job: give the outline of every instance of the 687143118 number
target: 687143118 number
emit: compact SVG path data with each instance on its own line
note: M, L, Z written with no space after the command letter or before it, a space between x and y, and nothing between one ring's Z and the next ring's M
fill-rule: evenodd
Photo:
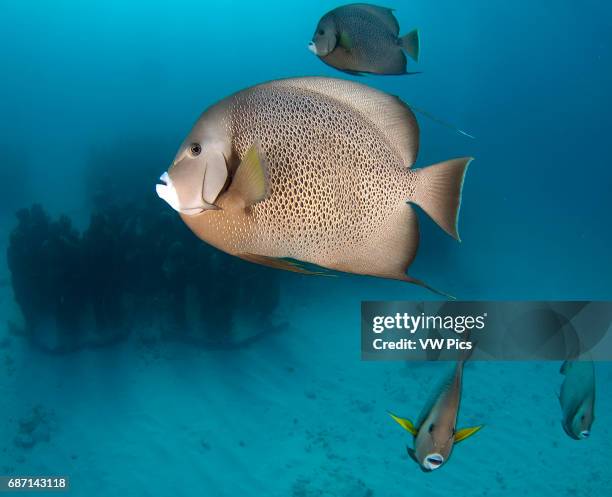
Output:
M68 477L61 476L43 477L19 476L0 476L0 492L31 491L63 491L69 489L69 481Z

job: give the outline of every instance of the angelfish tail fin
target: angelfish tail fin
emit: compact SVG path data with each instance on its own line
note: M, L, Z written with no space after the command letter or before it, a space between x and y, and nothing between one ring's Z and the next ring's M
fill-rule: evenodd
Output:
M414 30L407 34L399 38L399 44L408 54L415 62L418 62L420 47L420 43L418 29L414 29Z
M458 158L439 163L422 169L412 170L417 176L417 183L413 198L408 199L423 209L443 230L456 239L460 241L458 230L458 217L460 208L462 189L465 173L472 158Z

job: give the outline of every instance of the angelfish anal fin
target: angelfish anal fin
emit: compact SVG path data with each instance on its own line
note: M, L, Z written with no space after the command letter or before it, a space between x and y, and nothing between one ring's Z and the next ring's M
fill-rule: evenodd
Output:
M257 144L253 144L247 151L237 169L231 182L227 192L228 199L233 206L245 208L263 200L268 196L269 191L268 167L260 148Z
M397 416L390 412L387 413L397 422L397 423L414 436L417 436L417 430L414 425L410 420Z
M308 275L319 275L326 276L329 275L322 271L312 271L305 268L297 261L290 260L249 253L240 253L235 255L247 261L254 263L277 269Z
M482 429L484 425L480 425L476 426L462 429L457 431L454 438L454 443L458 443L470 437L481 429Z

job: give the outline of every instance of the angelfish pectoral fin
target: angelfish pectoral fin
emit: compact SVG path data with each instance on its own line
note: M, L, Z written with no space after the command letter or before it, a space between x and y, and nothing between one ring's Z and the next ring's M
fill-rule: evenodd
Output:
M339 36L338 44L343 48L348 51L350 51L353 47L353 43L349 35L344 31L342 31Z
M417 430L414 425L410 420L399 417L388 411L388 413L397 423L414 436L418 435L417 434Z
M229 187L227 193L228 198L235 207L248 207L265 199L269 193L269 184L267 163L262 154L260 148L257 144L253 144L247 151L238 167Z
M454 438L454 443L458 443L470 437L483 428L484 425L473 426L475 427L464 428L462 429L457 431Z

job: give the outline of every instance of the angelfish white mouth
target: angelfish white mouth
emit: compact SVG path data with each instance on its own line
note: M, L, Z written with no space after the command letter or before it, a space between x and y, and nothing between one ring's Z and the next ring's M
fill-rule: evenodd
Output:
M430 470L434 470L439 468L444 462L444 458L441 454L435 453L434 454L430 454L425 457L423 464L424 468Z
M590 431L588 430L584 430L580 432L580 438L585 439L589 437L590 435Z
M164 172L159 178L162 184L156 184L156 191L159 197L165 201L176 211L180 212L179 201L177 193L172 181L167 172Z
M315 43L311 41L308 45L308 48L313 54L318 55L316 45Z

